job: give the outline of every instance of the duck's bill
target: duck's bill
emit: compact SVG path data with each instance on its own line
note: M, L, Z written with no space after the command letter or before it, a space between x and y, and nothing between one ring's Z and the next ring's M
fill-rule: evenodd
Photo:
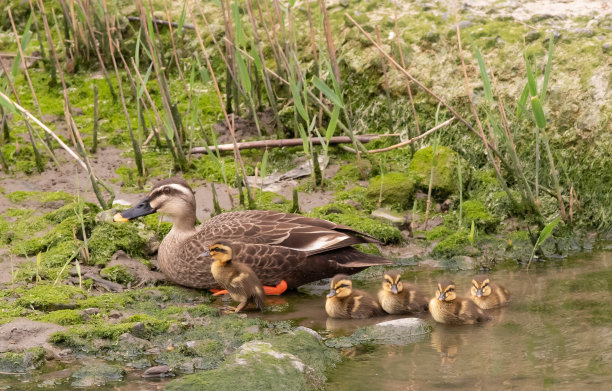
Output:
M336 290L334 290L332 289L327 296L327 298L331 298L335 296L336 294Z
M133 207L124 211L118 213L114 215L114 222L121 222L131 220L139 217L148 215L156 212L156 210L152 207L147 199L143 199L143 200Z
M445 293L441 293L438 298L438 300L443 301L445 300L446 296L446 294Z

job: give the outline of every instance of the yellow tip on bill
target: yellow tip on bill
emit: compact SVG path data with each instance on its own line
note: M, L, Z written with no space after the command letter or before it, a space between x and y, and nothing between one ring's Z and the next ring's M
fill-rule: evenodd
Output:
M120 214L122 213L116 213L113 218L114 221L117 222L125 222L130 220L126 218L125 218Z

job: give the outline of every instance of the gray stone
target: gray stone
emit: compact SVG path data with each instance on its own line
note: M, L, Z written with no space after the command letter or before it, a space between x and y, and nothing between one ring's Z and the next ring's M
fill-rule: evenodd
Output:
M371 212L372 217L374 217L378 219L389 223L398 227L402 227L406 225L406 219L404 215L395 212L387 208L379 208Z
M17 318L6 324L0 325L0 352L19 351L23 351L27 349L41 346L47 350L46 346L49 337L56 332L66 330L66 327L61 326L54 324L34 321L24 318Z
M120 381L124 378L125 372L123 368L117 365L110 365L105 363L91 362L86 365L75 372L72 376L75 380L70 384L74 387L84 387L103 386L109 382Z
M174 376L173 369L166 365L159 365L161 366L156 366L148 368L143 374L142 377L149 378L160 378Z
M296 333L298 331L302 331L306 332L311 335L318 339L320 341L323 339L321 335L319 333L312 329L304 326L299 326L295 328Z

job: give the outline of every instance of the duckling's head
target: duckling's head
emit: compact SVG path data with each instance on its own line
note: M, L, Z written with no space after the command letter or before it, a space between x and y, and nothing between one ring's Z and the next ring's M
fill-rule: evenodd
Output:
M401 276L400 272L393 270L385 272L382 285L384 290L393 294L397 294L403 291L403 285L401 280Z
M230 243L225 241L216 241L209 246L209 252L211 257L216 261L221 262L223 265L232 260L233 252L232 248Z
M489 296L492 291L490 285L490 280L488 276L480 275L473 278L472 282L471 293L472 296L477 297Z
M456 296L455 289L455 283L449 280L445 280L438 283L436 294L436 298L441 301L445 301L449 302L455 300Z
M146 197L133 207L129 209L116 214L113 219L116 221L125 221L157 212L165 213L173 217L176 223L181 220L188 220L187 223L195 222L195 213L196 203L194 193L186 181L180 178L169 178L156 183Z
M330 291L326 298L336 297L341 298L346 297L350 295L352 291L352 282L349 276L341 274L334 276L331 282Z

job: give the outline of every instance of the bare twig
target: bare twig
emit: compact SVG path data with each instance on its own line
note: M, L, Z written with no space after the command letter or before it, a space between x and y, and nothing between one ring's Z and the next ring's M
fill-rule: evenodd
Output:
M291 139L266 140L243 142L237 143L238 149L247 149L252 148L261 149L266 148L285 147L302 145L303 141L301 138L293 138ZM222 144L215 147L196 147L191 149L191 154L208 153L209 150L213 152L218 151L223 152L230 151L234 148L234 144ZM398 137L400 134L387 134L377 135L365 135L355 136L361 143L367 143L376 139L386 137ZM331 144L352 143L350 137L346 136L336 136L331 138L329 143ZM320 145L327 142L318 138L312 138L312 144Z
M178 23L176 22L169 22L164 20L156 19L151 19L152 23L165 26L178 27ZM140 17L130 16L126 18L131 21L134 21L141 22L141 21ZM194 26L189 24L183 24L183 28L194 30Z

